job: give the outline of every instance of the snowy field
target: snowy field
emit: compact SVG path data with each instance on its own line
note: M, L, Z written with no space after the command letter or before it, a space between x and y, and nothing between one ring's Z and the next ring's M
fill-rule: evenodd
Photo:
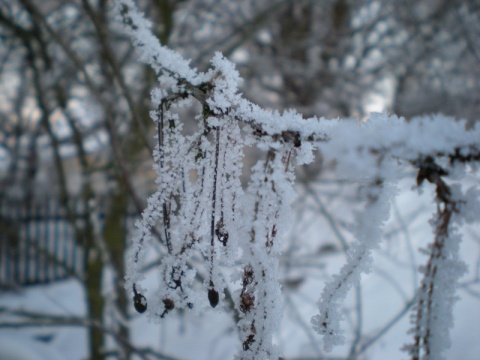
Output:
M431 240L431 229L427 222L433 209L431 201L432 189L427 186L420 199L417 190L411 190L410 179L402 183L402 194L395 200L390 220L386 226L381 250L375 254L373 272L368 275L363 275L361 285L357 290L352 290L345 305L346 320L343 325L349 337L347 346L335 348L329 356L333 358L346 358L354 339L360 306L362 345L368 344L363 358L375 360L407 358L407 354L398 350L412 339L408 335L410 311L405 312L417 286L419 275L415 269L426 260L417 250ZM319 359L323 357L321 338L312 331L310 320L317 310L315 303L328 276L337 272L346 259L343 253L332 248L329 253L311 256L320 242L325 244L336 236L327 221L314 212L316 202L310 199L301 203L307 210L298 215L298 223L284 253L303 263L304 268L287 261L282 271L284 281L283 318L275 340L287 359ZM134 315L132 342L138 346L151 347L180 360L219 360L232 359L240 345L232 318L220 307L197 316L187 312L167 317L157 325L149 322L142 315ZM477 228L466 226L464 230L465 238L461 245L461 257L468 263L469 271L462 279L457 293L460 299L454 307L455 324L451 332L452 347L445 354L447 359L477 360L480 353L480 314L479 310L480 234ZM87 333L81 326L0 328L0 360L55 360L59 359L80 360L87 358ZM85 294L78 282L71 280L47 286L37 286L14 293L5 293L0 296L1 322L20 321L18 317L10 315L8 309L21 310L79 318L85 314ZM348 214L349 210L342 209L342 205L331 202L328 208L335 212ZM295 243L308 239L301 253L295 253ZM361 302L357 301L356 294L361 294ZM342 230L348 240L348 231ZM153 275L147 283L155 281ZM300 278L299 285L293 281ZM384 327L391 322L391 327Z

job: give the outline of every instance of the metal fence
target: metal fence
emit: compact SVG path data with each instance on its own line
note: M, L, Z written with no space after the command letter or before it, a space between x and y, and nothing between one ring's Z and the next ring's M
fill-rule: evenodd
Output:
M52 199L29 203L5 200L0 202L0 288L13 288L35 284L42 284L67 278L73 276L83 278L85 274L88 252L86 247L87 237L85 229L87 225L87 217L92 215L86 203L81 199L74 199L67 205L71 212L57 200ZM103 206L94 213L98 220L103 219Z

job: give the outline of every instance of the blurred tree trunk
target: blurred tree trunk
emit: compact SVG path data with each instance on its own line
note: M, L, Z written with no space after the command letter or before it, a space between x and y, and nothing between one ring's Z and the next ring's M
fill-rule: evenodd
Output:
M123 276L125 269L126 233L127 209L127 192L123 189L112 195L111 204L109 207L109 212L106 216L103 233L103 237L111 259L116 278L114 279L115 283L116 303L121 316L125 319L128 319L129 308L128 307L129 304L126 291L123 285ZM118 335L125 339L130 339L130 332L128 327L122 322L118 322L115 326L118 326ZM124 347L121 352L125 359L130 359L130 350Z
M101 258L97 253L94 259L90 258L88 262L87 271L87 279L85 283L87 294L87 300L88 304L87 313L91 321L97 321L102 323L104 302L102 294L102 288L103 268ZM101 350L104 345L104 332L99 327L93 326L89 326L89 340L90 356L92 360L99 360L104 358Z

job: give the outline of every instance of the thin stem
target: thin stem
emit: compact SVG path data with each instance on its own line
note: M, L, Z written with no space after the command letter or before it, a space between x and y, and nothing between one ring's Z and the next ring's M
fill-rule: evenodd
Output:
M212 201L211 205L212 207L211 217L210 232L211 238L210 261L210 286L214 287L212 279L213 268L214 264L214 258L215 250L214 252L215 238L215 227L216 205L217 186L218 174L218 170L220 150L220 128L219 125L216 129L216 135L215 158L214 173L213 178Z

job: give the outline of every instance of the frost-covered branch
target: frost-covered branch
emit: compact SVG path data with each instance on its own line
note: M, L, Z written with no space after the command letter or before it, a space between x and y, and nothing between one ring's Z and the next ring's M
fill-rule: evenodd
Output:
M439 210L435 224L435 240L429 252L430 257L420 291L415 328L415 344L408 349L416 360L420 351L440 355L444 336L435 332L437 306L450 315L456 279L464 269L456 258L457 236L450 223L465 204L442 178L449 172L436 164L452 169L480 161L480 125L466 130L466 122L439 115L406 120L389 114L372 114L365 124L352 120L329 120L314 117L306 119L294 110L279 112L264 109L244 98L240 92L241 78L234 65L218 53L212 58L210 71L199 72L177 53L161 45L151 32L149 25L130 0L119 0L115 3L118 16L137 49L141 60L151 65L157 74L160 86L151 93L156 110L150 114L157 127L157 145L154 151L157 191L151 196L139 222L129 258L126 287L132 290L137 310L158 321L175 309L201 309L207 306L216 307L224 301L227 282L222 270L229 267L235 275L230 282L238 289L232 295L239 315L239 335L242 347L236 359L277 359L280 355L272 339L281 315L281 290L278 273L278 258L282 248L282 237L290 227L295 165L313 162L313 151L318 150L324 159L332 163L339 178L359 181L363 185L360 196L366 204L365 210L358 213L354 233L357 241L349 248L345 265L324 288L319 303L319 313L312 321L316 331L324 336L324 348L328 351L344 341L340 328L341 313L339 308L351 287L358 283L362 273L370 272L373 252L378 249L382 238L381 228L388 218L390 202L396 194L395 183L405 171L413 166L419 167L418 186L426 179L436 185ZM166 251L158 267L160 278L156 293L149 296L141 286L143 261L158 225L161 229ZM244 150L250 146L255 146L266 153L266 158L254 165L248 187L241 184ZM196 111L192 129L185 126L185 107ZM203 284L196 283L197 273L202 273ZM438 283L447 288L446 292L435 290ZM439 326L442 335L447 327ZM454 265L456 273L448 269Z
M453 324L453 304L457 298L455 294L459 279L466 271L466 265L459 257L459 246L461 239L457 225L464 220L473 221L473 213L479 208L478 195L478 190L471 189L466 197L458 187L453 188L442 178L449 173L438 165L431 156L417 163L419 169L417 180L419 186L426 180L436 186L437 213L431 222L434 232L434 240L424 252L429 255L426 266L422 268L423 278L417 297L418 298L413 319L413 327L414 343L404 348L410 353L412 360L427 359L443 359L442 351L450 347L449 329ZM450 159L464 161L464 157L455 156Z
M347 262L337 275L324 287L319 303L319 314L312 318L312 324L318 333L323 335L325 351L330 352L334 346L343 344L345 340L340 330L340 321L342 317L339 307L346 297L349 290L359 282L361 273L368 273L371 269L373 251L378 249L381 241L381 227L388 220L390 201L395 194L395 187L391 184L384 184L377 182L366 187L363 196L367 202L366 210L358 214L354 232L358 241L351 246L347 253Z

